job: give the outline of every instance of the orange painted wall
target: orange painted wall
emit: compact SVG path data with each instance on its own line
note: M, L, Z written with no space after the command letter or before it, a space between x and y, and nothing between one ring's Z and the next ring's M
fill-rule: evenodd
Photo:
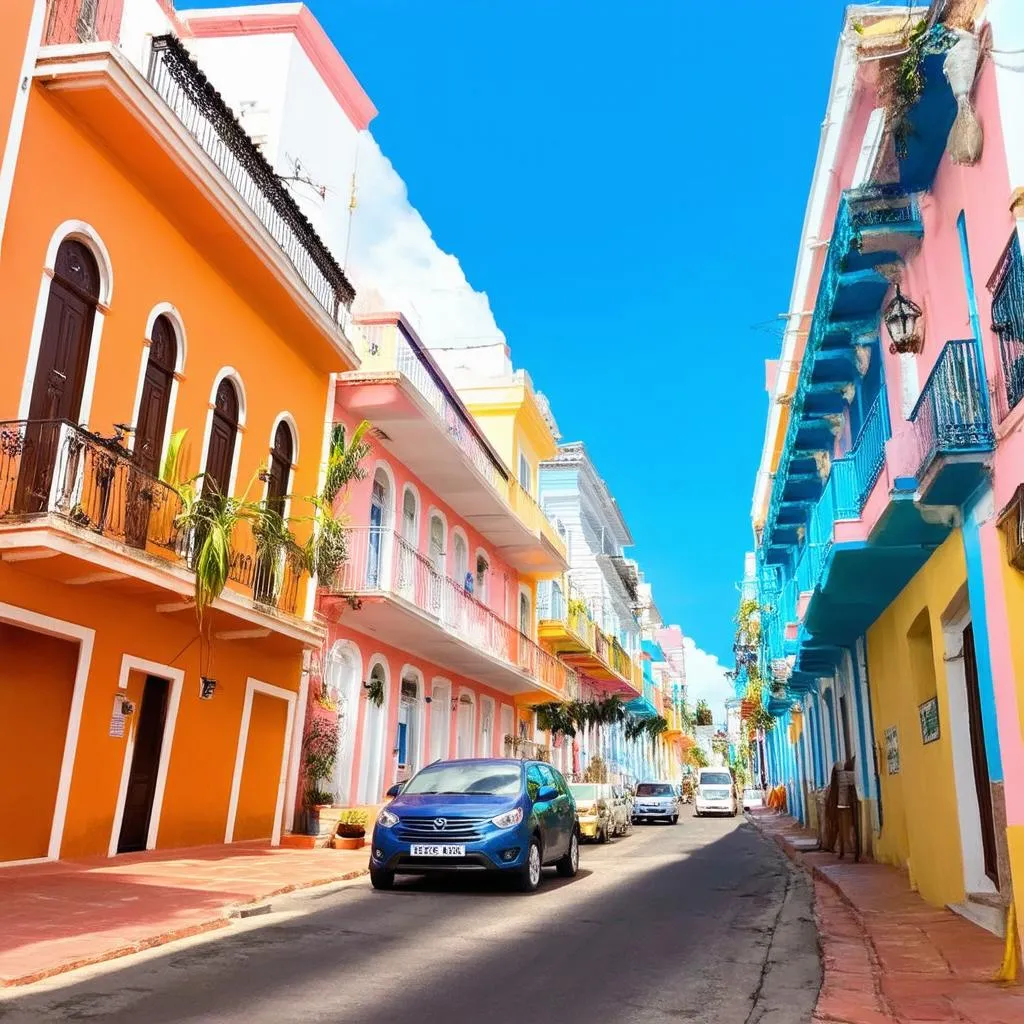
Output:
M78 644L0 622L0 781L0 861L45 857L47 853L79 651Z
M0 154L6 145L10 129L14 104L21 85L22 68L29 39L29 29L34 6L41 0L3 0L3 30L0 34Z
M254 692L253 697L246 750L235 822L234 837L236 841L270 838L272 834L287 719L287 701L264 693Z
M298 645L289 653L271 639L214 642L214 667L219 686L212 700L199 700L200 655L192 613L157 614L152 596L119 596L101 588L64 586L0 563L0 593L20 606L97 630L81 723L62 850L64 858L107 854L127 739L109 736L109 723L124 653L183 668L186 675L174 735L158 840L159 848L223 842L247 677L251 677L296 692L301 674L301 652ZM8 748L21 725L0 714L0 752ZM280 765L280 745L275 753Z
M298 462L290 491L301 496L316 491L329 379L251 308L264 297L241 294L148 199L141 183L124 175L88 137L75 128L44 90L35 86L30 102L0 268L0 301L5 311L5 363L13 372L0 374L0 418L16 417L47 246L57 226L68 220L85 221L95 229L107 248L113 268L113 293L101 340L90 428L109 433L114 422L131 422L142 363L146 322L157 303L171 302L181 314L187 337L187 355L171 427L189 429L188 469L198 471L212 388L217 372L227 365L236 368L245 389L246 421L239 443L238 490L242 490L268 457L274 421L282 411L291 413L298 428ZM250 496L260 498L263 484L256 483ZM292 512L303 515L308 509L298 501Z

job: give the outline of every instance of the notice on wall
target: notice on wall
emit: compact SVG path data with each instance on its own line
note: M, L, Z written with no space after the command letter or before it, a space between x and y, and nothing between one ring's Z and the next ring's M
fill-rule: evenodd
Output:
M120 738L124 736L125 730L125 716L122 709L122 697L119 695L114 698L112 714L109 726L109 736L115 738Z
M937 741L940 736L939 714L937 697L933 697L919 706L919 712L922 740L925 745Z
M898 731L896 726L892 726L885 729L886 758L887 775L898 775L900 772L900 759Z

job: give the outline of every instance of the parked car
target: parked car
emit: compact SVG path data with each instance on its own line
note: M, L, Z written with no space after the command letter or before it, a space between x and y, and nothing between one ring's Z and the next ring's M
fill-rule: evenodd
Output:
M678 820L680 807L678 790L671 782L642 782L637 785L631 815L633 823L661 820L676 824Z
M620 835L626 835L632 832L632 820L633 798L631 791L627 787L620 785L612 785L613 794L614 816L620 830Z
M764 805L764 794L762 790L755 788L747 788L743 790L742 801L743 810L750 810L762 808Z
M579 861L579 832L575 801L564 777L548 763L510 759L469 759L434 762L401 786L387 791L394 799L381 810L373 830L369 873L374 889L391 889L396 875L486 871L513 877L522 891L533 892L540 884L543 865L553 865L564 878L576 875Z
M704 767L699 769L695 801L695 815L699 817L709 814L728 814L734 816L739 812L734 781L731 772L725 768Z
M628 795L622 787L616 785L588 783L572 783L570 787L576 802L578 819L581 837L604 843L612 836L625 835L630 827L630 803Z

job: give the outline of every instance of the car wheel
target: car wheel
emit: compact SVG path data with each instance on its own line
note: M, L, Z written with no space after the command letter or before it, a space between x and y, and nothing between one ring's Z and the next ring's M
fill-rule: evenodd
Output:
M678 822L679 814L674 814L671 819L671 824L675 826Z
M371 869L370 870L370 878L372 887L376 890L383 891L391 890L394 884L395 876L393 872L382 870Z
M574 831L571 837L569 850L557 864L557 871L560 876L570 878L575 876L578 872L579 858L579 840L577 835Z
M527 893L535 892L539 888L542 871L542 859L539 841L535 837L531 839L526 862L520 870L518 881L520 891Z

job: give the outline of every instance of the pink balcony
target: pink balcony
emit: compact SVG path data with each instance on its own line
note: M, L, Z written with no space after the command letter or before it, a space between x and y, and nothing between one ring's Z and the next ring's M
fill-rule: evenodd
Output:
M369 527L347 530L348 559L332 585L321 597L321 609L329 619L340 618L346 627L374 636L449 671L511 695L539 691L542 699L565 698L575 691L575 673L441 572L427 558L392 531Z

